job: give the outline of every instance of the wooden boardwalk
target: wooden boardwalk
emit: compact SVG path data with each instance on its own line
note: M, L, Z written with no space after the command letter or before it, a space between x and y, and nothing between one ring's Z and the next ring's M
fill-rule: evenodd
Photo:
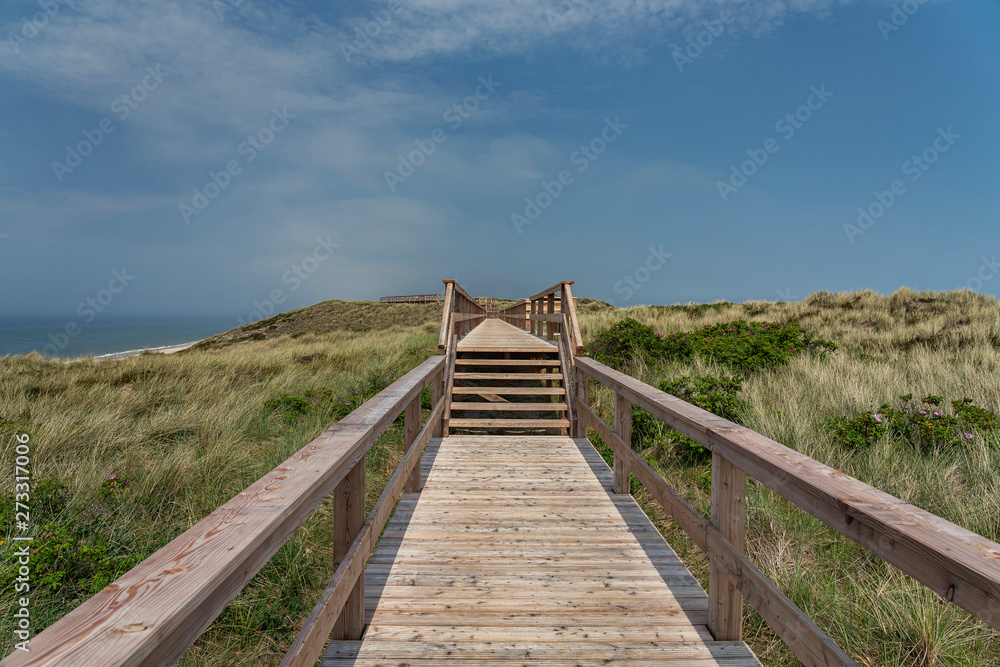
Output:
M554 353L558 350L555 344L524 331L508 323L498 319L489 319L484 321L458 342L457 348L459 352L498 352L545 353Z
M322 662L323 667L422 665L630 665L759 665L743 642L715 642L707 629L709 598L631 497L612 493L612 472L587 440L558 436L453 436L431 440L423 456L423 491L404 495L366 570L366 631L361 641L332 641Z

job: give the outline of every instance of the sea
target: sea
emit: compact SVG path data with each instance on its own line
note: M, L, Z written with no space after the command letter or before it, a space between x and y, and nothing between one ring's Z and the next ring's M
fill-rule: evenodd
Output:
M0 356L26 354L37 351L50 358L72 358L92 355L96 357L115 358L139 353L147 349L153 350L196 342L239 326L236 318L216 315L185 316L141 315L101 315L88 324L84 318L52 315L20 315L0 314Z

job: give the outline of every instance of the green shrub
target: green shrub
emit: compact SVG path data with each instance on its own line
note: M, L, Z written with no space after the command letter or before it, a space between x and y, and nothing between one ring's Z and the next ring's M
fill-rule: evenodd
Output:
M620 370L631 361L639 359L651 365L661 362L683 362L696 356L709 359L743 373L774 370L784 365L796 354L807 353L823 356L837 347L830 341L818 339L802 331L798 323L754 322L737 321L708 326L696 331L678 332L664 336L654 332L653 328L629 318L596 335L590 346L590 356L601 362Z
M659 382L658 389L729 420L740 423L741 415L747 408L747 403L737 395L742 388L742 377L685 376L675 380ZM640 448L661 443L665 451L671 450L676 454L699 462L709 457L709 450L700 443L668 427L641 408L632 407L632 448Z
M143 560L146 554L131 547L130 540L106 529L104 518L118 511L120 504L117 492L103 493L105 486L101 487L100 500L83 512L69 507L70 494L65 484L56 479L41 477L33 483L31 494L30 509L31 523L37 527L30 543L32 577L38 589L67 600L84 599L96 593ZM17 558L0 564L0 586L12 588L18 574ZM3 523L8 526L14 519L6 509L14 507L14 495L8 494L3 499Z
M967 443L986 433L1000 430L1000 415L976 405L968 398L951 401L951 414L947 414L941 405L944 401L943 397L929 394L918 401L914 400L912 393L900 397L898 408L884 403L875 410L863 412L851 417L837 417L827 421L825 427L836 443L852 448L863 448L871 446L880 438L887 435L897 439L922 452Z
M294 396L287 393L282 393L278 399L274 399L268 400L265 404L265 408L273 412L281 414L287 423L294 423L301 416L312 412L314 409L313 405L305 398Z

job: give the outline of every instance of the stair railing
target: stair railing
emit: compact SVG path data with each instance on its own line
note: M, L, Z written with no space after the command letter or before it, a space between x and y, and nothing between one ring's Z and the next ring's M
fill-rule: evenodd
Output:
M439 354L446 355L455 335L459 340L488 317L488 311L477 300L472 297L454 280L444 280L446 288L438 346Z

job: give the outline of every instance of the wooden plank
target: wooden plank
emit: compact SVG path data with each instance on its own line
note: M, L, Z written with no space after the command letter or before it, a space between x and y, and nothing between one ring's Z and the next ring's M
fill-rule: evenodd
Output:
M523 387L496 386L492 387L453 387L452 394L473 395L478 395L482 396L489 395L562 395L566 393L564 387ZM540 407L548 404L540 403Z
M526 373L470 372L455 372L455 380L523 380L542 381L561 380L564 376L560 373Z
M30 653L16 651L5 659L4 665L84 665L93 666L139 664L172 665L352 469L379 435L402 410L407 396L420 390L441 366L441 356L427 360L356 411L326 432L204 519L32 639Z
M565 402L555 403L515 403L507 402L503 403L475 402L470 401L466 402L452 402L452 411L539 411L543 412L548 411L565 412L569 408Z
M1000 626L1000 545L877 489L763 436L680 400L590 359L579 357L575 366L625 396L660 420L703 444L804 510L996 629Z
M746 473L713 452L712 461L711 510L712 525L718 529L723 537L739 552L745 554L746 511ZM742 639L742 624L743 600L733 581L728 578L726 569L718 562L710 563L710 584L709 589L710 611L709 629L718 641L738 641Z
M558 367L561 362L557 359L509 359L461 358L456 360L456 364L460 366L499 367Z
M531 315L529 319L536 322L553 323L561 323L563 318L563 314L539 314L535 315Z
M447 665L503 663L504 649L516 653L520 664L560 664L559 655L573 655L577 664L618 663L628 658L641 665L667 661L682 665L700 655L713 664L758 664L745 644L715 644L704 626L708 619L708 597L630 496L608 494L612 472L589 443L556 436L452 436L431 441L426 448L427 479L422 493L403 496L366 570L368 628L361 653L351 653L345 644L332 645L325 660L373 659L369 664L423 664ZM582 627L601 628L591 638L578 632ZM527 646L537 646L539 654L521 654ZM450 642L439 655L433 642ZM545 642L554 640L563 646L547 648Z
M571 425L567 419L477 419L451 418L450 425L455 428L567 428Z

